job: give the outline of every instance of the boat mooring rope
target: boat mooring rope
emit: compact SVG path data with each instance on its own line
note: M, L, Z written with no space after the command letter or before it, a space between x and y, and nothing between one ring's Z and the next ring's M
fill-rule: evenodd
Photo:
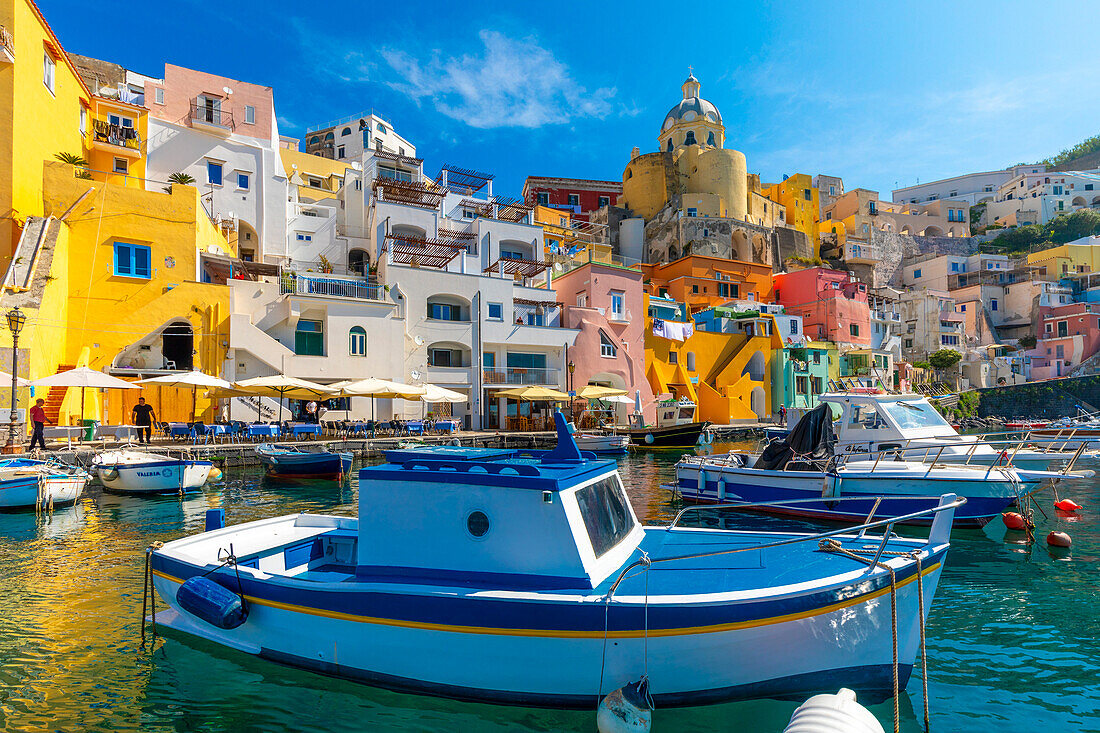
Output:
M141 645L144 650L146 638L146 613L151 604L154 640L156 632L156 612L155 591L152 580L151 557L152 552L163 546L162 542L156 541L147 548L145 554L145 566L143 576L143 603L140 623L141 631Z
M645 568L644 632L643 651L643 677L648 679L648 590L649 572L652 562L647 552L641 550L641 557L637 562ZM614 585L605 597L604 631L602 645L600 679L597 697L597 706L603 698L602 689L605 674L606 660L606 648L608 633L608 621L609 605L615 591ZM651 697L649 699L651 710L653 707Z

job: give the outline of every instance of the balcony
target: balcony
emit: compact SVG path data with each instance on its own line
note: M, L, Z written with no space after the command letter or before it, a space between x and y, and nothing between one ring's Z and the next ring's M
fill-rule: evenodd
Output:
M552 368L487 368L483 369L483 381L486 386L499 385L503 386L524 385L543 385L556 386L560 384L560 369Z
M424 379L430 384L454 386L467 386L472 384L472 371L470 366L436 366L429 364L427 367L427 373Z
M882 260L878 248L868 243L850 243L845 246L844 254L844 258L846 262L858 264L874 264Z
M231 112L209 105L199 104L198 100L192 100L190 106L190 121L193 128L200 129L224 135L230 134L235 128L235 123Z
M373 285L363 281L316 277L307 277L285 272L280 277L280 293L284 295L308 295L363 300L384 301L384 291L381 286Z
M141 136L136 129L112 124L103 120L93 120L93 148L130 158L141 158Z
M898 312L878 310L872 310L871 315L873 320L891 323L901 323L901 316Z
M0 26L0 62L14 64L14 41L12 35L4 26Z
M550 301L546 302L515 298L513 303L516 325L525 325L543 327L560 327L561 303Z

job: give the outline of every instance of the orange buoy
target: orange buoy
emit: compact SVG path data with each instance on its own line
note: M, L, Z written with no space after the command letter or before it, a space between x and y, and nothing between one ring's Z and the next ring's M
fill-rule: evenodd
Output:
M1002 514L1003 522L1008 529L1017 530L1022 530L1026 528L1027 524L1023 516L1016 512L1006 512Z
M1069 548L1073 542L1067 533L1059 531L1051 531L1047 537L1047 544L1053 547Z
M1075 512L1082 507L1071 499L1064 499L1055 503L1055 508L1059 510L1070 512Z

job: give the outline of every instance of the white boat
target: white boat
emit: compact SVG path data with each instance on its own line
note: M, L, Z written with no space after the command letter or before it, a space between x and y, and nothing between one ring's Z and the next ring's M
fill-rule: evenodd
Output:
M122 493L139 493L143 494L170 493L199 489L206 483L213 467L212 462L145 452L124 448L99 452L93 459L93 466L100 480L107 490Z
M1031 470L1046 470L1067 462L1071 456L1061 450L1062 444L1048 444L1049 450L1025 447L1017 440L995 440L979 435L960 435L921 394L888 394L872 390L821 394L818 400L832 406L839 415L835 423L837 453L848 454L894 452L907 460L962 463L981 466L1008 465Z
M359 471L359 517L290 514L217 529L169 542L149 553L154 589L171 607L156 613L157 624L272 661L405 692L525 706L593 708L603 695L648 675L649 689L658 707L772 696L800 697L838 684L880 700L909 677L946 554L955 500L949 496L926 514L936 517L927 539L901 539L884 523L827 533L805 534L667 526L644 527L633 513L613 460L585 460L558 414L558 446L552 451L486 457L485 449L442 448L397 452L402 459Z
M611 454L625 455L631 445L629 436L623 435L590 433L582 432L573 434L574 441L580 450L606 455Z
M0 461L0 510L13 510L38 508L47 509L73 504L81 495L91 476L82 470L52 462L26 458L13 458Z

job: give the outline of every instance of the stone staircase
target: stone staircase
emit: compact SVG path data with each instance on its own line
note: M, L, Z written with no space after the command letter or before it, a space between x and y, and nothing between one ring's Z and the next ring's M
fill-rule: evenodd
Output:
M46 402L44 408L44 410L49 421L55 424L59 424L60 409L68 389L67 387L50 387L48 394L45 398ZM75 365L62 365L57 368L57 373L67 371L75 368Z

